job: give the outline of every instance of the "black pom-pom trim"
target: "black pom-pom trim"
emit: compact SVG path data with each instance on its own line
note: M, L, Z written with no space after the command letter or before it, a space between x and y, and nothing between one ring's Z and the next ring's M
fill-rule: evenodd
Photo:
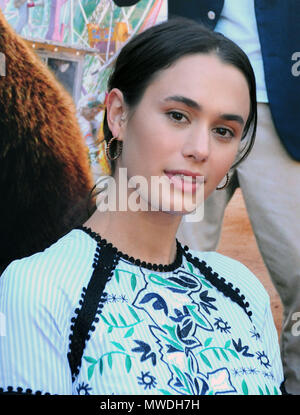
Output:
M32 390L28 388L25 390L21 387L17 387L15 390L12 386L8 386L6 390L5 390L2 388L0 388L0 395L4 394L11 395L50 395L50 393L49 392L43 393L41 391L37 391L33 392Z
M228 297L234 302L238 304L244 311L248 316L251 321L252 311L248 311L247 308L249 308L249 302L245 301L245 296L239 294L241 289L237 288L233 288L233 284L231 282L227 283L224 277L219 276L219 274L213 271L211 267L207 265L205 261L200 261L197 257L193 257L189 251L188 253L188 247L185 246L183 249L183 254L189 262L191 262L195 267L199 269L200 273L215 287L227 297Z
M101 247L105 246L112 249L116 251L117 255L127 261L135 265L151 270L163 272L168 272L173 271L181 266L182 262L182 249L181 245L176 238L176 247L177 247L175 260L170 264L158 264L148 263L139 259L136 259L133 257L120 251L110 243L108 243L106 239L102 239L100 235L93 231L89 228L82 226L80 226L75 229L79 229L85 232L90 236L97 241ZM92 266L96 266L96 265L94 260L94 265Z
M70 343L69 347L68 358L72 376L72 381L74 382L79 373L83 354L86 343L90 338L90 332L94 331L96 327L92 324L99 321L96 315L102 312L103 303L106 299L107 293L104 293L105 284L112 278L114 268L118 262L119 258L117 251L105 244L102 245L98 242L94 258L93 266L94 270L87 287L83 287L79 303L79 307L75 311L76 317L71 318L71 333L69 337ZM100 255L101 251L101 261L99 261Z

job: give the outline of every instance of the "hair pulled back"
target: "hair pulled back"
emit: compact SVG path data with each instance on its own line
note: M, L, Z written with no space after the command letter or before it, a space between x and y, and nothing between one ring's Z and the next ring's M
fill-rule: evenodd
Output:
M247 55L233 42L221 34L213 31L191 20L183 18L174 18L150 28L135 36L121 49L108 82L108 92L114 88L121 90L126 104L131 112L136 107L142 98L145 91L159 72L168 68L181 58L187 55L196 54L207 54L214 53L222 62L233 65L243 73L248 84L250 100L250 113L243 132L243 139L252 127L251 135L244 148L241 155L232 167L236 167L248 154L254 143L257 119L256 90L255 76ZM108 126L105 112L104 121L104 136L107 143L113 136ZM115 167L112 162L112 174Z

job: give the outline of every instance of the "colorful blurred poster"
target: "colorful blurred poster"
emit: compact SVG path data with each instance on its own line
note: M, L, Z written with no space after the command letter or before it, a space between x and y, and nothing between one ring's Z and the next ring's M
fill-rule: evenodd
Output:
M14 0L0 0L0 7L7 20L18 34L23 37L34 50L72 97L77 108L77 115L83 138L87 145L92 173L96 182L102 174L109 174L110 168L105 160L102 138L102 125L107 84L112 65L116 58L119 50L131 37L147 28L160 22L167 18L167 0ZM119 7L124 4L129 7Z
M93 93L100 96L105 91L111 64L117 56L118 51L130 37L148 27L166 19L167 15L167 0L139 0L128 2L123 4L135 4L128 7L119 7L120 1L102 0L0 0L0 8L15 31L35 47L34 41L39 41L39 49L44 43L47 47L47 53L41 53L41 58L53 71L59 80L71 94L77 103L82 96ZM82 65L81 71L77 69ZM63 51L59 46L64 46Z

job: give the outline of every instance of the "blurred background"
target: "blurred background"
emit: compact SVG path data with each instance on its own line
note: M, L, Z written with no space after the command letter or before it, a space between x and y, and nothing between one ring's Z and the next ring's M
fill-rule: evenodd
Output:
M117 7L118 1L108 0L39 0L35 1L21 0L0 0L0 8L8 21L17 33L21 35L55 74L72 96L76 104L79 99L88 94L99 95L105 91L110 65L114 60L119 49L133 35L158 22L167 19L167 0L138 0L135 5L128 7Z

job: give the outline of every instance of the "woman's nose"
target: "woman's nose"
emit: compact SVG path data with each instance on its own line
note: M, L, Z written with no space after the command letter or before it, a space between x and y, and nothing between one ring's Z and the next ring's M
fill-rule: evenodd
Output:
M201 128L201 129L192 133L188 138L184 144L183 149L183 153L184 157L188 157L193 158L197 161L205 161L208 159L210 152L211 142L209 130L205 128Z

